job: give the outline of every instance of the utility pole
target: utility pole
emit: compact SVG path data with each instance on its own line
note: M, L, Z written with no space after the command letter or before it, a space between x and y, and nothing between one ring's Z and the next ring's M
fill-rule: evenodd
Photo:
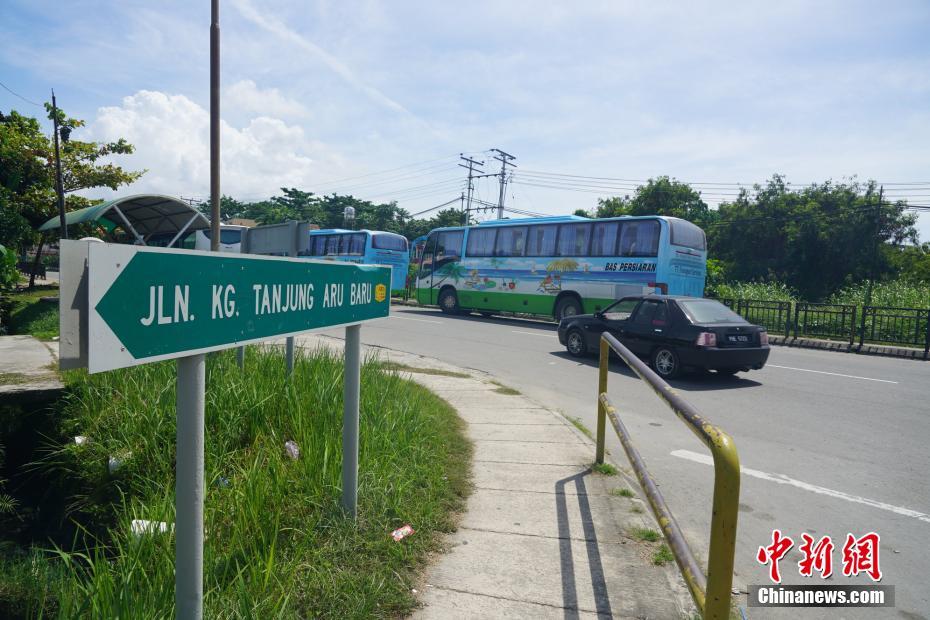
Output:
M484 162L480 162L460 154L460 159L468 163L467 165L459 163L459 167L468 168L467 203L463 211L463 225L467 225L469 221L474 187L473 184L473 179L484 175L474 175L476 167L484 166ZM484 172L477 168L477 172Z
M883 184L880 188L878 203L876 207L874 216L875 222L875 238L872 251L872 258L870 268L870 276L867 287L864 306L870 306L871 302L873 283L876 276L876 269L879 257L880 245L881 241L880 236L881 229L880 222L883 197Z
M52 110L53 122L54 142L56 165L56 189L60 223L60 239L68 239L67 228L65 214L64 197L60 156L58 112L56 98L52 88Z
M219 0L211 0L210 55L210 180L211 202L211 251L219 251L220 235L220 168L219 164L220 150L220 47L219 10Z
M498 205L498 219L503 219L503 210L506 182L506 169L508 165L516 168L515 164L511 163L516 157L498 149L490 149L498 154L492 158L501 162L501 171L499 174L500 191Z

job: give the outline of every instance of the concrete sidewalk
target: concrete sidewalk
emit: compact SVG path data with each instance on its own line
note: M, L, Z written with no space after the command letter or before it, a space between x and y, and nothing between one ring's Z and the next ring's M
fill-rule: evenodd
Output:
M518 394L509 394L482 372L458 368L431 358L379 348L371 348L384 359L405 365L409 376L447 400L467 423L467 432L475 447L473 470L474 489L457 532L448 538L448 551L429 568L419 593L424 606L413 615L417 619L448 618L692 618L694 607L673 561L661 567L653 564L652 556L661 544L641 542L631 534L635 528L659 529L637 491L632 498L619 495L620 489L631 488L622 475L608 476L590 471L595 445L561 416ZM341 340L322 336L298 337L298 347L324 346L341 348ZM467 378L421 373L414 369L465 373Z

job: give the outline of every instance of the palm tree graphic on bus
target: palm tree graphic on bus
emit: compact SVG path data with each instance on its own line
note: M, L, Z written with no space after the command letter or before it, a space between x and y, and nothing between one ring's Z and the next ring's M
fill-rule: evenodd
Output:
M552 261L546 265L546 270L547 274L540 284L537 290L552 294L558 293L562 290L561 279L561 274L565 272L569 272L577 270L579 265L576 260L569 258L563 258Z

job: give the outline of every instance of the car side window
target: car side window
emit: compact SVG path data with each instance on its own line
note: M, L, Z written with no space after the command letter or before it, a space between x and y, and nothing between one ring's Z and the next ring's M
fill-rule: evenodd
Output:
M632 323L638 325L651 326L656 313L659 302L648 300L644 300L632 318Z
M639 301L638 299L631 299L627 300L624 300L610 308L609 312L604 313L604 319L611 321L616 321L627 320L633 312Z
M665 302L659 302L656 307L654 316L652 320L652 325L655 327L663 327L669 325L669 316L668 307Z

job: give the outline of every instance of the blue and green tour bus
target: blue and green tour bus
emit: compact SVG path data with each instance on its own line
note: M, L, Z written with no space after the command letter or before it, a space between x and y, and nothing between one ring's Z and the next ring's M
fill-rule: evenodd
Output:
M383 231L335 229L310 230L310 243L306 257L366 264L386 265L392 267L392 296L403 296L409 263L409 252L407 239L401 235Z
M418 267L416 283L416 297L420 304L437 305L445 312L476 311L486 314L505 312L551 315L558 319L582 313L592 313L623 296L653 292L702 297L706 273L706 238L703 230L690 222L672 217L657 216L593 219L576 216L560 216L482 222L473 226L439 228L429 233Z

